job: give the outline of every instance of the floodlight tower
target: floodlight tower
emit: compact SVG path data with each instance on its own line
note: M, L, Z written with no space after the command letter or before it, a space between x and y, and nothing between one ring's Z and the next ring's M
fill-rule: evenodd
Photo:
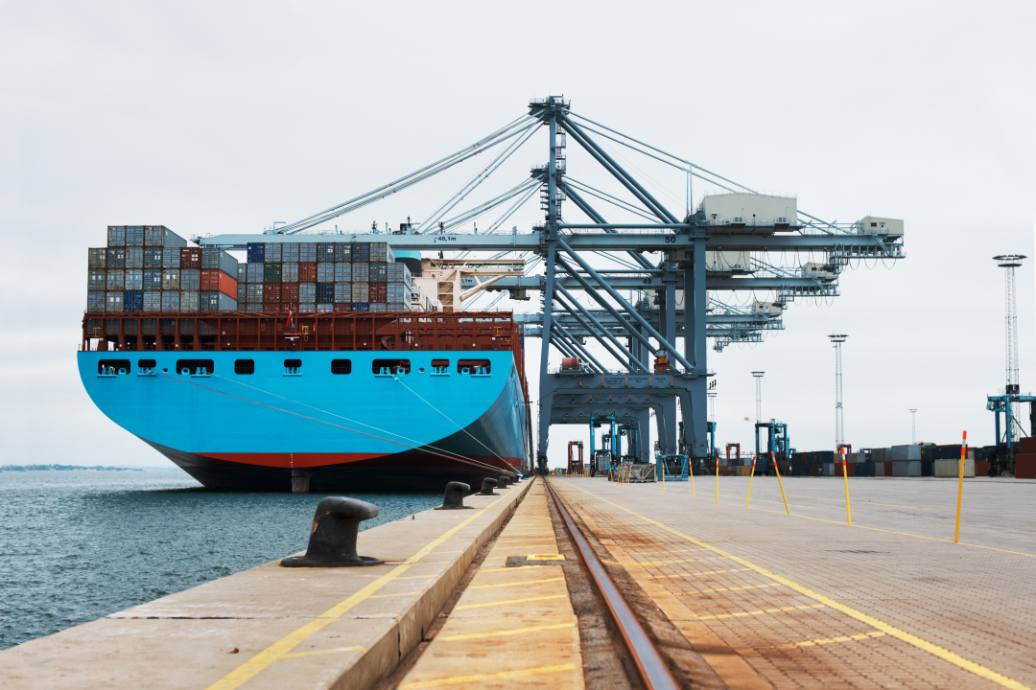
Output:
M1011 396L1016 396L1020 394L1019 375L1018 342L1015 270L1022 265L1022 260L1028 257L1018 254L1003 254L992 257L1005 272L1005 395L1008 396L1005 402L1005 440L1008 456L1012 456L1012 446L1016 423Z
M911 445L916 444L916 414L919 408L909 408L909 412L911 413Z
M836 439L835 450L839 450L845 441L844 428L843 385L842 345L847 339L847 334L837 333L828 336L835 350L835 435Z
M755 388L756 398L755 402L756 406L756 411L755 420L758 425L762 420L762 379L765 374L765 371L752 371L751 373L755 380Z

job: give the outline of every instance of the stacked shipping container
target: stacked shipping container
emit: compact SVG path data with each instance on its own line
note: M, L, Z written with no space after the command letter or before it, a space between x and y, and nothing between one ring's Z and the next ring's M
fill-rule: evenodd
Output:
M139 225L135 226L108 226L107 247L88 249L87 312L212 312L237 310L237 290L238 262L229 253L214 247L193 247L184 239L164 226Z
M237 299L241 310L251 312L280 313L343 312L387 312L410 310L416 288L408 269L403 263L396 263L390 246L384 242L355 243L343 242L306 242L292 243L270 242L266 243L250 243L247 248L247 263L241 273L242 283L238 285Z

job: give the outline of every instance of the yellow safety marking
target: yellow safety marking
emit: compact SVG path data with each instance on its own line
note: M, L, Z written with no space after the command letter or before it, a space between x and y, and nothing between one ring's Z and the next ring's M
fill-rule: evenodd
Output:
M862 525L858 523L853 523L855 528L877 532L890 534L939 543L952 544L953 540L948 538L932 536L886 528ZM958 545L1032 558L1036 558L1036 553L1016 550L962 541ZM842 525L841 521L799 514L795 514L791 517L829 524ZM777 511L760 509L760 512L775 514L781 514Z
M573 487L577 491L609 504L664 531L680 537L691 543L723 556L826 606L838 611L877 630L885 633L962 669L1004 687L1014 690L1030 690L1028 686L1014 679L999 673L906 631L900 629L882 620L846 605L766 568L639 513L597 494Z
M418 681L404 684L400 688L407 689L432 688L458 684L477 683L492 680L500 680L561 673L576 670L575 664L564 664L484 674L474 674L450 677L426 681Z
M405 596L414 595L418 595L422 593L422 591L407 591L403 592L380 594L373 595L367 598L370 599L385 599Z
M432 540L406 560L388 572L372 581L353 594L333 606L315 618L276 641L209 686L207 690L230 690L238 688L290 652L308 638L342 617L349 611L372 596L387 584L403 575L410 567L467 526L504 498L500 497Z
M746 611L740 611L721 614L713 614L694 616L694 620L702 621L715 620L722 620L747 617L751 617L804 610L812 609L823 608L824 604L812 604L810 605L805 605L781 607L775 607Z
M881 631L871 631L863 633L803 641L781 645L782 648L807 648L817 646L821 646L877 638L886 636L886 633Z
M403 576L395 578L397 580L409 580L428 579L432 579L437 575L412 575L410 576Z
M553 582L563 581L565 577L554 577L549 578L526 580L520 580L489 584L471 585L467 589L491 589L509 587L518 585L535 584Z
M727 569L720 569L705 571L690 573L664 574L648 575L646 579L682 579L710 575L750 571L750 568L729 568Z
M458 641L510 636L554 630L570 629L575 627L575 622L556 624L497 630L485 632L445 635L438 635L434 640L453 641Z
M362 646L352 646L348 647L340 647L324 649L320 649L297 652L293 652L283 655L284 659L295 658L299 658L311 656L324 655L348 652L352 652L363 653L367 651L367 648Z
M565 559L564 555L556 553L551 554L530 554L526 556L527 560L532 561L564 561Z
M487 608L512 604L517 604L550 600L565 599L569 598L567 594L561 594L557 595L549 595L533 597L499 600L481 603L461 605L455 607L454 610L465 610Z
M704 594L720 592L733 592L775 587L780 586L776 583L767 583L765 584L748 585L725 587L719 587L696 590L696 594Z
M524 571L534 569L546 569L546 566L530 565L524 565L513 566L508 566L489 568L480 568L478 574L487 573L506 572L510 571L513 572L519 570Z

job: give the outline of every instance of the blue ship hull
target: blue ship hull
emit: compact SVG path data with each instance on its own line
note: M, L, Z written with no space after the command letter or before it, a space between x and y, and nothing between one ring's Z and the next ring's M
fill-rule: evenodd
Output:
M101 352L85 351L77 354L81 380L92 400L112 421L156 448L209 489L290 491L293 478L305 477L311 491L441 489L445 481L458 480L474 483L505 468L520 470L528 466L531 444L527 404L511 351L196 351ZM477 368L460 365L473 360L481 362ZM397 359L406 361L405 368L396 368Z

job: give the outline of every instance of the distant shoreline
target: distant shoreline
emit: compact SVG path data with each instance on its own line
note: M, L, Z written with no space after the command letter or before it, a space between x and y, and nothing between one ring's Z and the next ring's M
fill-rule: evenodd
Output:
M107 466L96 465L94 466L84 466L60 464L35 464L33 465L0 465L0 472L54 471L142 471L146 468L138 467L129 467Z

